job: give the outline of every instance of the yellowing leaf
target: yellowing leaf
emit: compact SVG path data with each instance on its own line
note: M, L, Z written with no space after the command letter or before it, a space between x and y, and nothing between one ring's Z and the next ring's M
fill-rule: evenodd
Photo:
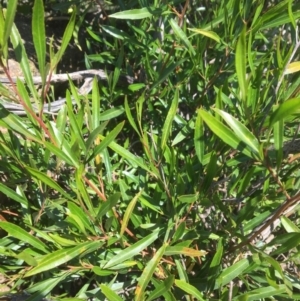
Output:
M216 41L216 42L220 43L221 39L215 32L207 30L199 29L195 29L189 28L189 30L190 30L197 33L201 34Z
M294 73L300 71L300 61L296 61L298 62L293 62L287 65L287 67L284 73L285 74L289 74Z
M200 250L196 250L194 249L181 246L170 246L166 248L165 254L166 256L179 255L183 255L193 257L197 257L204 256L208 253L206 251Z

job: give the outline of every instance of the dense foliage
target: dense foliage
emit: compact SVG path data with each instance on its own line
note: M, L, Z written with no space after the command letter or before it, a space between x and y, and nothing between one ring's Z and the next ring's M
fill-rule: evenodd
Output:
M291 0L277 1L256 0L250 1L229 0L211 1L117 1L113 4L100 1L49 2L45 8L42 0L17 6L18 1L10 0L6 9L0 9L0 64L10 84L0 83L0 189L1 193L0 216L0 286L4 294L26 291L34 301L44 297L62 300L199 300L275 300L294 300L300 297L299 265L300 235L298 207L300 179L299 160L300 147L299 121L300 91L299 32L300 2ZM93 80L90 93L80 93L80 83L70 81L65 93L66 101L57 114L46 114L43 109L56 99L55 85L50 81L71 40L83 57L78 63L87 69L104 69L107 75L107 81ZM16 13L29 11L32 15L32 31L36 62L42 81L40 87L34 84L26 50L14 22ZM45 15L55 18L69 17L58 49L46 42ZM8 66L9 46L13 49L24 75L15 82ZM16 115L3 103L8 101L22 105L25 116ZM135 80L132 84L120 84L126 75Z

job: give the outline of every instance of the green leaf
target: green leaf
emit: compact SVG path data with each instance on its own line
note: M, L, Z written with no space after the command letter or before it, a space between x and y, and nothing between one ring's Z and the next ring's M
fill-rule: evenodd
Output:
M251 290L245 294L238 296L239 297L234 300L243 300L252 301L261 300L265 298L270 298L276 295L277 295L281 294L285 292L285 286L283 285L278 285L278 288L270 287L272 286L266 287L262 287L257 289Z
M151 9L149 8L144 8L140 9L135 9L119 12L109 15L110 18L122 19L129 20L135 20L144 19L152 16Z
M114 142L112 142L109 144L109 148L110 148L117 153L122 157L129 161L129 163L133 166L138 166L145 170L150 172L153 176L153 173L148 167L146 164L144 164L141 158L133 154L121 146ZM100 137L103 141L104 138L101 134ZM155 177L157 176L155 175L154 175Z
M102 29L113 37L118 39L123 40L126 38L130 39L129 38L129 36L122 30L117 29L114 27L107 25L101 25L101 27Z
M227 284L234 279L239 276L242 275L243 271L249 266L249 260L245 258L225 269L219 276L216 281L216 285L215 289L219 288Z
M27 243L34 247L35 248L44 252L47 253L49 252L45 244L43 243L38 239L30 234L20 227L14 224L4 221L0 221L0 227L13 237L20 240L22 242Z
M151 292L150 292L149 296L146 300L146 301L159 300L159 297L165 294L170 291L170 290L173 285L175 277L174 275L170 275L169 277L159 284L157 286L155 282L154 285L157 287ZM165 300L167 300L166 298Z
M65 152L54 145L51 143L46 141L44 142L46 149L47 149L55 155L61 160L62 160L67 163L71 166L74 166L74 161L71 159L69 157ZM79 167L79 163L78 165L77 161L75 167Z
M37 90L34 85L33 80L32 70L31 69L30 64L24 45L21 37L16 26L14 24L11 31L11 42L13 46L17 60L20 64L22 71L24 77L27 85L29 87L30 91L36 101L38 98Z
M126 115L128 120L130 124L139 136L141 137L140 133L135 122L131 113L130 107L129 107L128 103L127 96L125 96L125 101L124 103Z
M290 219L285 216L282 216L281 219L282 226L283 226L285 230L289 233L293 233L294 232L299 233L300 231L300 230L295 223L293 223Z
M34 2L32 18L32 32L34 45L37 57L40 72L43 84L44 84L46 77L46 68L45 70L46 62L46 46L45 25L44 8L43 1L41 0L35 0Z
M198 110L196 119L194 137L194 142L196 154L201 164L203 164L204 156L205 145L204 140L204 129L203 120L200 114L200 110Z
M214 288L216 279L216 276L221 268L221 263L224 249L223 245L223 241L222 238L218 241L217 250L210 264L209 268L208 277L209 286L212 290Z
M22 196L18 194L10 188L5 185L2 183L0 183L0 191L5 194L8 198L16 201L17 202L18 202L26 207L28 202L25 197Z
M115 107L111 109L109 109L105 111L100 114L100 121L105 121L110 120L123 114L124 112L124 108L122 107Z
M92 228L91 223L87 215L82 208L78 206L72 202L68 202L68 208L72 214L72 216L77 217L81 222L84 228L84 229L88 229L93 235L96 235L96 233L94 229Z
M287 252L294 248L299 246L300 244L300 233L296 233L295 232L291 233L287 233L283 235L278 235L280 236L275 237L269 245L271 245L280 244L280 245L276 250L271 253L272 256L278 254L282 254L285 252Z
M26 297L26 301L38 301L43 300L43 298L47 296L59 283L63 282L63 280L71 275L71 272L65 272L58 276L51 276L53 277L44 281L33 284L31 287L26 290L29 294L30 293L36 292L34 294L29 297Z
M197 29L190 28L188 29L194 32L198 33L214 40L218 43L222 42L221 41L221 38L219 37L217 33L214 32L209 30Z
M70 200L72 200L71 196L67 193L66 193L64 189L63 189L53 180L45 174L35 169L28 166L25 166L25 168L33 177L42 182L56 191L60 192L63 196Z
M113 142L122 129L124 125L125 121L123 121L123 122L119 124L103 139L102 140L100 144L95 147L93 152L91 156L86 160L86 164L87 163L93 159L99 154L107 147Z
M76 9L74 6L73 11L71 17L64 32L62 39L62 42L57 53L55 55L51 63L51 68L53 68L53 70L61 59L67 48L69 44L73 34L76 20Z
M2 40L0 41L1 43L0 45L2 49L6 48L8 43L8 40L12 31L14 19L16 14L18 1L16 0L11 0L9 1L8 2L7 9L5 15L4 31L2 33ZM1 52L0 55L2 55Z
M109 301L122 301L123 299L119 296L109 287L103 284L100 284L100 288L102 292Z
M241 98L246 104L247 94L247 90L246 69L247 55L246 34L246 28L245 26L239 37L236 49L235 63L237 75L238 80L241 93Z
M190 204L196 202L198 200L199 194L197 193L198 194L182 195L178 196L178 201L181 203L186 203Z
M77 141L84 153L85 151L86 153L85 142L83 138L83 134L77 118L78 112L76 116L75 115L73 111L74 111L74 105L73 107L71 96L69 91L67 89L66 98L66 102L68 110L68 115L72 130L72 134L76 137L76 143ZM73 158L77 158L78 157L75 151L71 148L72 156Z
M165 255L168 256L179 255L183 255L193 257L197 257L204 256L208 253L206 251L200 250L196 250L191 248L187 248L182 246L178 246L169 246L166 248Z
M106 122L102 123L96 128L91 132L86 141L86 146L87 152L90 149L97 138L99 134L101 134L106 127L108 123L109 122Z
M247 127L246 127L236 119L232 116L224 111L215 108L214 110L222 117L231 128L233 130L237 137L247 145L257 154L259 154L259 144L257 138L249 131Z
M294 99L290 99L279 105L277 109L273 112L270 118L270 122L269 127L271 128L274 124L274 123L279 121L280 120L284 120L289 117L293 115L299 115L300 113L300 98L292 98Z
M95 76L93 80L92 97L92 130L96 129L100 124L100 110L101 112L100 106L100 102L101 100L99 91L98 82L96 77Z
M117 203L119 200L121 196L121 194L120 193L116 193L112 195L111 195L101 206L97 215L97 219L101 219L101 217L108 213Z
M283 120L280 120L273 125L274 139L274 145L276 152L276 164L278 171L280 167L283 159L283 144L284 128L284 124Z
M169 75L173 73L174 69L182 64L187 59L182 59L174 63L169 64L169 66L168 67L163 69L162 72L159 73L159 77L157 81L153 84L152 89L156 88L159 85L167 79Z
M297 26L296 23L294 15L292 9L293 0L289 0L288 3L288 11L289 17L294 29L297 33L296 26Z
M195 298L200 301L205 301L202 294L197 288L186 282L182 280L175 279L175 285L185 292L189 295L191 295Z
M76 257L77 257L84 252L88 251L90 249L94 250L94 247L98 245L100 246L104 245L102 241L90 241L79 244L72 248L66 248L52 252L41 258L40 259L38 265L26 273L24 276L25 277L33 276L42 272L50 270L59 266L66 263Z
M120 232L120 236L122 237L126 229L133 211L138 200L143 192L143 190L140 190L131 201L127 207L123 218Z
M125 249L120 252L108 261L103 267L103 269L108 269L114 266L127 260L132 258L137 255L146 248L157 239L159 234L159 230L157 230L140 240L136 243Z
M5 61L7 59L8 51L8 45L7 41L8 40L9 36L5 38L7 39L6 41L4 41L4 31L0 30L0 58L2 61L2 57ZM5 23L4 10L2 9L0 9L0 28L5 28ZM16 3L18 2L16 1L15 1Z
M174 19L171 19L169 22L174 32L180 40L181 40L192 55L195 55L196 53L193 46L192 45L188 39L188 38L183 30L182 30Z
M58 244L63 247L68 247L77 245L77 242L73 240L67 239L58 235L49 233L49 238L50 236L53 241L54 242Z
M171 134L172 123L176 114L176 113L178 106L179 92L177 88L175 91L175 95L170 108L167 115L162 131L161 145L161 149L162 153L164 153L166 146L168 140Z
M142 273L142 274L139 279L135 292L135 301L140 301L144 300L144 294L149 282L150 282L153 274L158 266L168 244L164 243L162 247L158 250L152 258L147 264Z
M68 157L67 162L70 162L72 166L76 167L78 169L80 165L79 159L78 158L76 154L72 149L68 143L67 139L65 137L62 132L61 133L57 127L56 127L54 123L49 123L49 125L48 129L51 131L56 143L61 149L64 153L65 154L64 158ZM61 156L55 148L50 146L48 143L45 143L46 147L52 150L56 155Z
M222 124L219 120L203 110L200 110L199 114L200 114L203 119L210 129L222 140L227 144L233 148L235 149L239 149L247 156L252 158L254 156L253 155L250 150L244 147L244 145L239 137L227 127Z

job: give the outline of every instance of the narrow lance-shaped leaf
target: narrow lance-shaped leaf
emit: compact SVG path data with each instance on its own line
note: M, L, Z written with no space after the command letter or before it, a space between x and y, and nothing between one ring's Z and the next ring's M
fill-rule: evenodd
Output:
M172 19L169 21L172 28L174 32L180 40L181 40L192 55L195 55L196 52L195 51L184 31L182 30L174 19Z
M164 295L169 292L171 288L173 285L175 279L174 275L170 275L169 277L159 284L156 283L159 282L155 279L152 279L152 282L156 288L155 289L155 290L151 292L150 296L148 297L146 301L158 300L160 296ZM164 300L168 300L167 298Z
M104 139L100 139L100 136L99 137L99 145L96 146L94 150L92 155L87 159L86 163L88 162L102 152L105 148L109 146L111 142L115 139L122 129L124 124L124 120L123 122L117 125ZM100 140L101 140L103 141L100 142Z
M10 113L8 113L4 107L0 104L0 120L6 124L8 128L12 129L12 130L17 132L34 141L38 142L42 144L43 143L41 137L34 135L39 133L35 132L32 132L32 130L29 130L28 125L18 116L14 114Z
M231 266L227 268L221 273L217 279L215 289L225 285L227 284L235 278L242 274L245 269L249 266L249 262L246 258L239 261Z
M284 127L284 121L282 120L280 120L273 125L274 139L274 144L276 152L276 163L278 170L280 167L282 162L283 156L283 145Z
M136 124L131 113L130 107L129 107L128 103L127 96L125 96L125 100L124 105L127 118L130 123L130 124L139 136L140 138L141 136L140 132L139 132Z
M101 283L100 288L102 292L109 301L122 301L123 299L119 296L109 287L106 285L102 284Z
M56 191L60 192L61 194L67 198L67 199L72 200L72 199L69 194L66 193L64 189L63 189L58 185L56 181L53 180L45 174L33 168L26 166L26 170L35 178L40 181L52 188Z
M7 59L8 49L8 44L6 41L4 44L4 31L0 30L0 59L2 59L2 56L5 60ZM1 8L0 11L0 28L4 28L5 26L5 21L4 12Z
M52 62L51 68L54 69L58 63L61 59L71 39L72 35L74 31L75 24L76 18L76 9L74 6L73 11L71 17L68 23L66 28L62 39L62 43L58 51L55 55L51 62Z
M219 120L203 110L200 110L199 114L200 114L203 119L210 129L221 139L227 144L233 148L235 149L239 149L239 146L244 147L240 150L242 152L249 157L253 158L253 154L246 148L241 145L241 139L233 132L227 127L222 124Z
M153 274L155 270L158 266L167 246L166 242L155 254L151 260L148 263L144 269L142 274L139 279L135 292L135 301L140 301L144 300L144 294L149 282L150 282Z
M161 146L161 150L163 154L164 152L167 142L171 134L172 125L174 117L175 117L178 106L179 93L178 89L176 89L174 98L173 100L170 108L167 115L162 131Z
M122 224L120 232L120 234L121 238L126 229L132 213L139 198L143 192L143 190L137 193L137 194L132 200L127 207L122 221Z
M280 120L283 120L293 115L299 115L300 113L300 98L292 98L294 99L290 99L279 105L277 109L273 112L270 118L270 122L269 127L271 128L274 124L276 122Z
M123 250L110 259L104 266L103 269L108 269L114 266L127 260L132 258L137 255L143 250L146 248L157 239L159 234L159 230L156 230L156 231L152 233L140 240L138 242Z
M69 120L71 125L73 134L76 136L76 140L84 152L86 151L85 147L85 143L83 137L82 129L77 120L77 116L73 113L74 108L71 97L70 93L67 89L66 98L66 100L68 111ZM78 155L72 148L73 155L74 157L78 157Z
M209 30L197 29L190 28L188 29L194 32L198 33L202 35L212 39L219 43L220 43L221 39L218 35L218 34L214 32Z
M25 274L25 277L35 275L42 272L47 271L67 262L74 258L79 256L81 254L87 250L91 249L94 250L95 245L103 245L102 241L91 241L93 242L88 241L77 245L77 246L70 248L65 248L48 254L41 259L40 260L37 266L32 269Z
M289 74L294 73L300 71L300 61L297 61L293 62L287 65L286 70L285 68L284 74Z
M237 43L235 61L237 76L241 93L241 97L245 104L246 101L247 94L246 68L246 62L247 62L246 58L247 54L246 37L246 27L244 27L239 38Z
M175 285L188 294L193 296L195 298L200 301L205 301L202 294L197 288L190 284L182 280L175 279Z
M283 285L278 285L275 287L270 286L266 287L265 286L257 289L251 290L244 294L239 296L239 300L255 301L259 300L274 299L275 294L276 295L279 295L285 292L285 285L281 284ZM292 300L293 299L288 298L288 299Z
M152 16L152 14L149 8L144 8L140 9L135 9L119 12L109 15L110 18L122 19L129 20L135 20L147 18Z
M291 22L294 28L294 31L295 29L297 34L298 31L296 29L296 25L297 27L294 15L292 9L292 5L294 1L293 0L289 0L288 3L288 12L290 19Z
M18 0L9 0L7 4L7 9L5 14L4 31L2 26L2 34L1 32L2 38L0 47L1 46L4 50L7 46L9 37L11 33L15 16L17 9Z
M249 130L249 129L236 119L232 116L224 111L218 109L214 109L226 122L229 125L236 135L238 137L255 152L258 154L259 152L259 144L257 139Z
M46 62L46 46L45 27L44 8L43 1L41 0L35 0L34 2L32 20L32 28L33 40L36 53L40 72L43 84L44 84L46 76L46 68L45 70Z
M179 255L183 255L193 257L197 257L204 256L208 253L206 251L200 250L196 250L194 249L181 246L170 246L166 248L165 254L166 256Z
M28 205L28 202L24 196L20 195L10 188L2 183L0 183L0 191L4 194L9 197L9 199L13 200L21 204L25 207Z
M196 119L194 135L194 142L196 154L201 164L203 163L204 155L204 150L205 146L204 141L204 129L203 120L200 114L200 110L198 110Z
M96 129L99 126L100 122L100 96L97 78L96 77L93 79L92 98L92 123L93 127L92 130Z
M39 99L38 98L37 90L34 85L33 81L33 77L29 59L28 58L22 39L16 26L14 25L12 26L11 35L11 41L16 55L17 61L21 63L20 64L26 83L30 90L35 100Z
M60 276L56 276L46 280L39 282L26 290L29 293L33 293L29 298L28 296L27 301L37 301L44 300L43 297L45 297L60 283L62 283L65 278L69 277L72 273L73 272L62 272Z
M150 172L153 176L157 177L159 175L154 174L142 160L141 158L135 155L134 155L126 149L113 141L109 144L109 148L110 148L117 153L122 157L129 161L133 166L138 166L145 170ZM101 140L104 140L104 138L101 134L100 136Z
M7 232L13 237L20 240L21 241L29 244L35 248L42 251L46 253L48 253L47 246L38 239L30 234L26 231L20 227L14 224L5 221L0 221L0 228L1 228Z
M174 62L176 63L171 63L168 67L163 69L159 76L158 80L153 84L152 89L156 88L156 87L167 79L169 75L173 73L174 69L182 64L186 59L181 59L181 60Z

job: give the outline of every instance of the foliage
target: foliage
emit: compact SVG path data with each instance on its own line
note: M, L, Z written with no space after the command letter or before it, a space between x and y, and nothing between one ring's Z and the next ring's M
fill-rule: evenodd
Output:
M10 80L10 70L6 67L8 40L12 44L23 71L25 84L19 79L12 87L27 116L19 117L1 107L0 168L2 200L1 207L0 271L5 277L5 285L13 292L25 290L32 295L29 300L58 297L62 300L105 300L257 300L264 300L276 296L277 300L299 299L299 217L296 205L299 199L299 164L297 155L286 150L286 142L297 141L299 117L299 37L298 26L300 10L298 1L204 1L201 7L197 1L118 1L118 5L103 11L103 19L88 19L88 10L82 12L74 6L59 49L55 54L45 43L43 0L36 0L33 9L33 40L43 85L39 89L34 85L26 53L13 22L18 2L10 0L6 10L0 10L0 64ZM71 81L66 94L66 103L56 116L43 114L43 107L51 97L47 74L52 75L73 34L77 45L85 50L86 68L105 68L109 76L107 83L94 80L91 94L81 96ZM283 214L280 227L272 229L274 237L259 237L263 229L256 230L258 225L268 226L267 218L279 207L278 217ZM121 74L133 75L137 81L127 87L118 85ZM11 93L7 86L0 84L1 99ZM79 28L85 32L85 44L78 39ZM46 52L52 53L50 62L46 62ZM39 113L34 111L32 101L39 106ZM295 211L286 213L292 206Z

